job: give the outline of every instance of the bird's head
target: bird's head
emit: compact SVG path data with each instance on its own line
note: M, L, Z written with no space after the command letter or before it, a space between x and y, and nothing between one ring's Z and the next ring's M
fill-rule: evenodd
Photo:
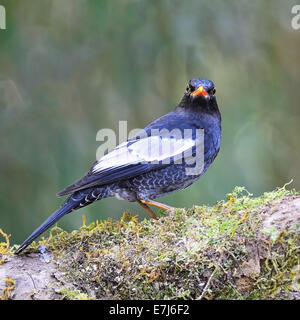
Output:
M177 108L178 111L189 110L195 113L203 112L213 114L217 114L219 117L219 111L216 99L216 91L215 84L211 81L207 79L199 78L195 78L189 81L188 81L187 85L186 90L182 99Z
M216 91L215 86L213 82L206 79L196 78L189 81L186 88L185 97L192 102L195 101L199 103L207 101L213 99L215 99L215 95Z

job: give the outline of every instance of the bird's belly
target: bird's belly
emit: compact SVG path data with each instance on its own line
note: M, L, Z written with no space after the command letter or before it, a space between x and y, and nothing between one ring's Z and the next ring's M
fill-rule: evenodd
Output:
M185 181L174 185L173 184L166 187L163 187L154 189L146 190L146 193L145 191L140 193L139 194L138 196L142 199L149 199L149 200L158 198L169 194L174 192L179 191L188 187L189 186L199 178L200 177L198 177L192 180Z
M136 196L135 200L128 200L131 201L135 201L138 199L149 200L154 199L185 188L197 180L201 176L192 176L186 175L185 168L184 166L171 166L160 170L149 172L134 178L130 181L128 185L129 189L135 192Z

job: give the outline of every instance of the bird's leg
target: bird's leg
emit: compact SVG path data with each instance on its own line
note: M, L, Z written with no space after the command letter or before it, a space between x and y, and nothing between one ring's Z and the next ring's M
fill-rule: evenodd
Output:
M145 210L153 219L158 220L158 218L154 212L148 207L146 203L143 202L143 200L137 200L137 201Z
M149 201L141 200L142 203L151 205L161 208L165 210L174 210L175 208L159 202L157 202L153 200Z

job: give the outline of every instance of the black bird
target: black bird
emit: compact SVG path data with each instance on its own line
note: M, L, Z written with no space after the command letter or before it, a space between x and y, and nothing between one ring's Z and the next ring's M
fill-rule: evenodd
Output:
M221 140L221 117L215 95L216 91L214 83L206 79L196 78L189 81L182 100L174 110L154 121L138 134L115 148L93 164L89 172L81 179L59 192L58 196L70 195L60 208L56 211L20 245L16 252L18 254L34 241L35 239L66 214L104 198L115 196L119 199L138 202L152 218L157 219L156 215L147 205L153 205L167 210L174 208L152 200L165 195L186 188L198 179L209 167L219 152Z

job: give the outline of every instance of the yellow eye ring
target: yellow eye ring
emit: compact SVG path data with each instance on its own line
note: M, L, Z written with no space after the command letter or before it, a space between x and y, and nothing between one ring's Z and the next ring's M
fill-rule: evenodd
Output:
M186 93L190 93L191 91L189 84L186 88Z
M214 96L216 92L216 88L213 88L211 91L211 95Z

